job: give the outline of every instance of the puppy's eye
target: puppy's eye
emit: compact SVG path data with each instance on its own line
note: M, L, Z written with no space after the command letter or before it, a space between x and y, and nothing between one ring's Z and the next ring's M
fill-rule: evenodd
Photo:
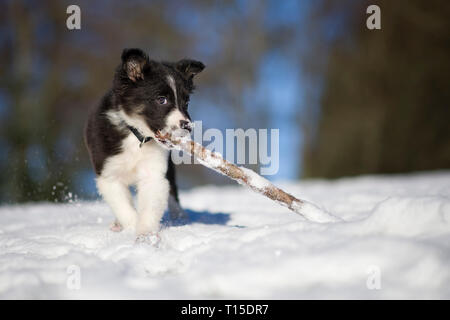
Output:
M166 105L168 103L168 99L166 97L162 96L161 96L156 99L158 103L162 105Z

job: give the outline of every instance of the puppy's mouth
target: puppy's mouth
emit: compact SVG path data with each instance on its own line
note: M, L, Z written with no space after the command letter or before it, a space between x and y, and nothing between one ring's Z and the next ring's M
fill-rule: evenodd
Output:
M191 122L188 128L186 126L183 128L177 126L173 126L168 129L170 130L163 130L163 132L168 133L175 137L185 137L190 136L191 133L193 128L193 124Z
M163 131L172 135L177 135L175 136L181 137L188 136L192 130L193 124L188 117L180 112L180 110L176 109L168 114L165 125Z

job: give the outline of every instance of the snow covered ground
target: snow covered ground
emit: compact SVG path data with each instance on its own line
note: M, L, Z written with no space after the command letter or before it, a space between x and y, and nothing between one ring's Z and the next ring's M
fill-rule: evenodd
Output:
M0 207L0 298L137 298L162 299L285 298L289 299L352 298L376 299L381 298L450 298L450 171L398 176L368 176L330 181L317 180L298 183L282 183L278 185L295 195L320 205L346 221L326 224L311 223L259 195L239 186L198 188L181 194L182 204L189 210L190 222L179 226L170 226L168 222L161 232L161 241L159 247L134 243L134 236L126 233L114 233L107 229L113 218L108 208L101 202L82 202L70 204L36 204Z

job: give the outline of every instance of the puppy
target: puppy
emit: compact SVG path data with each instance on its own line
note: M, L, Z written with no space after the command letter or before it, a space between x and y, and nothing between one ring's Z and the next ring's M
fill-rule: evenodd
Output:
M121 58L121 63L116 70L112 87L106 94L99 105L90 112L85 130L85 141L95 173L98 191L111 208L117 220L110 229L118 232L124 228L134 230L138 236L154 235L159 231L160 221L169 202L169 210L173 218L179 217L182 212L179 202L175 180L175 169L168 150L164 149L154 141L154 136L157 131L170 132L181 129L191 131L192 125L188 110L189 97L194 88L193 77L204 69L204 64L198 61L186 59L173 63L152 61L141 49L124 49ZM133 206L132 199L129 188L132 184L137 187L137 207Z

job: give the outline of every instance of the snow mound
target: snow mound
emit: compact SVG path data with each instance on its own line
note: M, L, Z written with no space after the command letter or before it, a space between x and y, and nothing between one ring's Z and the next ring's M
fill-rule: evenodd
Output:
M369 217L364 220L361 224L361 230L367 232L405 236L421 236L445 234L448 230L450 222L450 198L432 196L414 197L391 197L377 204L371 212Z
M248 189L237 186L218 187L206 186L181 193L181 201L189 216L188 222L176 224L165 219L158 246L135 243L135 236L127 232L113 233L107 227L114 220L107 206L101 202L80 202L69 204L35 204L0 207L0 299L27 298L83 298L212 299L235 298L265 299L336 298L392 299L405 298L450 298L450 172L441 172L400 176L368 176L330 181L319 180L296 183L275 183L291 194L314 203L337 217L339 221L327 223L310 222Z

